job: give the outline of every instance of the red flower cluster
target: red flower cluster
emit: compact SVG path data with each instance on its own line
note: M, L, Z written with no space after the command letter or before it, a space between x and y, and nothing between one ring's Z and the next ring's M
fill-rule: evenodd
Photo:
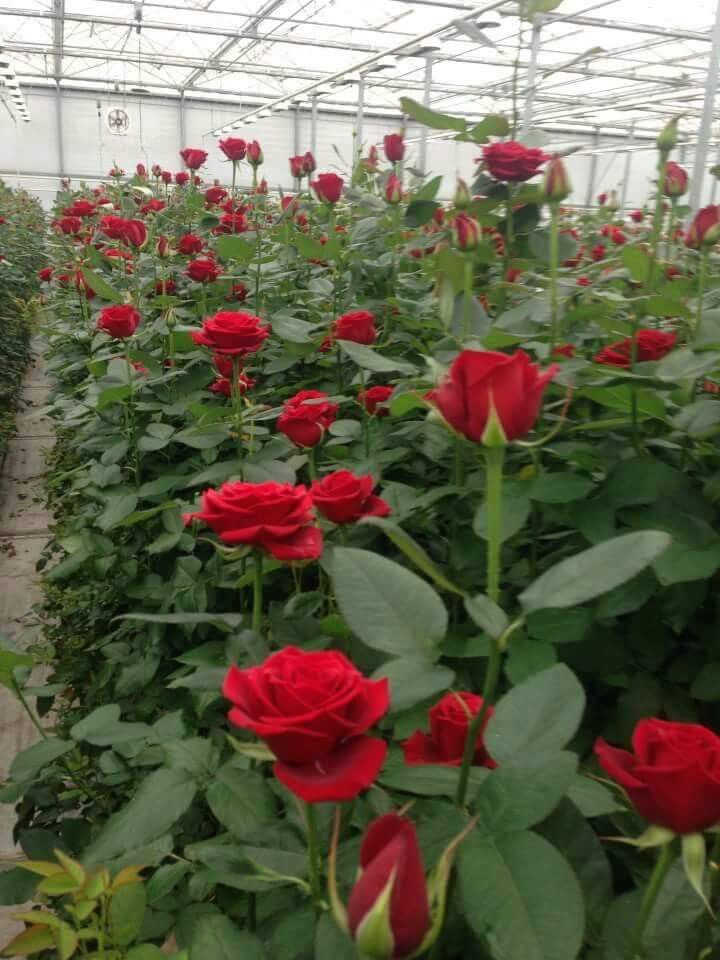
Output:
M119 240L129 246L142 249L147 242L148 234L146 225L139 219L127 219L117 216L109 215L103 217L100 222L100 231L111 239Z
M637 332L636 339L636 360L640 362L660 360L672 350L677 340L677 334L649 329L642 329ZM631 364L633 340L629 337L610 344L599 351L593 358L596 363L625 368L629 368Z

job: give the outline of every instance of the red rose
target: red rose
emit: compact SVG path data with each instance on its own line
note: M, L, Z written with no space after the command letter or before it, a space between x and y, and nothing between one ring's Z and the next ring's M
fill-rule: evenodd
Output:
M643 222L645 216L644 211L640 210L635 210L630 213L630 217L635 223L639 223Z
M209 387L210 391L221 394L229 398L232 394L232 386L231 379L224 377L218 377ZM238 391L242 396L250 389L255 386L256 381L243 373L240 373L238 379Z
M100 230L111 239L115 239L138 248L143 248L147 242L148 234L146 225L141 220L124 218L112 215L107 215L100 220Z
M637 724L632 739L633 753L612 747L600 738L595 742L595 751L601 766L627 793L638 812L652 824L663 826L679 834L702 832L717 825L720 820L720 737L702 725L647 718Z
M389 134L384 136L383 142L385 155L388 161L393 163L397 163L403 160L405 153L405 146L402 134Z
M670 197L678 197L687 192L688 186L688 175L687 171L674 161L668 161L665 166L664 176L662 184L662 191L665 196Z
M168 171L161 171L161 177L164 184L169 185L173 180L173 176L172 172Z
M218 145L220 149L228 159L234 162L238 162L244 159L247 145L244 139L233 137L228 137L219 141Z
M261 318L245 312L221 311L205 320L201 330L192 332L192 339L196 344L209 347L217 353L228 356L245 356L260 350L270 331L269 326L263 326Z
M203 250L204 243L202 238L192 233L188 233L183 235L178 242L177 248L180 253L187 255L193 255L199 253Z
M513 140L494 143L483 148L483 159L488 170L494 179L506 182L520 182L529 180L539 172L539 167L549 158L542 150L535 148L528 148Z
M607 201L607 193L602 192L598 195L597 199L598 203L600 206L604 206Z
M387 404L393 392L394 387L378 385L358 392L358 402L364 407L368 414L380 417L386 417L390 414Z
M306 390L299 392L285 402L283 412L278 419L277 426L292 442L301 447L313 447L320 443L325 433L336 418L338 405L330 402L326 393L320 391Z
M186 523L196 519L210 526L223 542L233 545L244 544L265 550L277 559L286 562L317 559L322 551L322 533L314 523L311 496L305 487L269 482L256 484L237 481L223 484L218 490L206 490L202 495L200 512L184 516Z
M216 280L222 271L214 260L207 258L200 258L189 262L187 267L186 274L193 280L197 282L212 282Z
M134 334L141 320L139 312L129 304L118 305L105 307L100 313L97 323L97 329L106 331L111 337L118 339L128 338Z
M173 253L170 241L168 237L162 235L156 236L155 248L155 252L158 257L163 258L169 257Z
M605 258L606 252L606 248L602 244L598 244L591 249L590 254L593 260L597 262Z
M110 170L108 175L113 178L119 178L123 176L125 171L117 166L113 166Z
M82 220L77 216L65 216L54 222L54 226L58 228L64 235L77 235L82 230L83 226Z
M136 166L136 172L137 176L141 178L146 178L147 172L145 165L139 162Z
M689 248L697 249L702 246L715 244L720 238L720 205L708 205L698 211L687 232L685 243Z
M388 178L385 185L385 199L388 204L393 205L400 203L402 196L402 183L399 177L392 173Z
M221 187L214 186L207 189L204 194L205 199L208 204L215 205L222 203L227 196L227 191Z
M610 237L613 243L617 245L622 245L626 243L627 239L625 235L622 230L616 227L612 229L610 233Z
M581 276L577 279L576 286L587 287L591 285L591 280L586 276Z
M483 706L482 697L468 692L449 692L429 712L430 734L417 731L403 744L406 765L433 764L455 766L461 765L471 717L476 716ZM498 766L486 750L483 738L486 725L493 713L491 706L487 711L483 725L476 742L473 765L494 768Z
M383 957L406 958L417 954L431 928L431 914L422 857L414 825L408 820L394 813L388 813L373 821L366 831L360 851L360 874L352 890L348 904L348 921L350 932L362 955L379 957L377 942L377 927L386 931L387 942Z
M205 150L190 148L185 148L180 151L180 155L188 169L193 171L198 169L206 162L208 154Z
M456 430L472 441L483 442L487 429L494 419L508 441L520 438L531 430L539 414L544 389L559 368L555 363L543 372L533 363L525 352L518 350L510 356L494 351L463 350L454 361L445 379L433 393L433 400L447 422Z
M552 155L546 167L540 194L547 203L558 203L566 198L573 191L563 159L557 155Z
M185 171L180 171L175 174L175 184L182 186L186 184L190 181L190 175Z
M53 275L53 267L45 267L38 271L38 279L42 282L48 283L51 282Z
M90 201L83 198L78 198L72 204L63 210L63 214L66 216L86 218L92 216L96 210L96 205Z
M309 175L315 171L316 167L316 162L313 154L311 151L307 151L303 156L303 169L305 174Z
M162 280L157 280L154 287L156 295L171 295L176 292L177 286L174 280L170 278Z
M385 759L387 745L381 740L367 735L367 731L388 711L389 689L387 680L373 681L365 678L340 651L304 651L290 645L272 655L260 666L242 670L231 666L223 686L223 695L234 704L227 717L235 727L252 730L277 756L274 774L287 788L308 803L346 801L354 798L373 783Z
M293 156L289 158L289 163L291 176L296 179L302 178L305 172L304 167L304 158L301 154L297 156Z
M251 166L256 167L262 164L264 160L264 157L262 149L258 141L255 140L247 144L246 149L246 157L248 162Z
M637 332L636 339L636 361L640 362L660 360L670 352L676 343L677 334L654 330L642 329ZM615 342L600 350L593 358L594 362L602 364L627 368L631 367L632 345L632 338L630 337Z
M316 179L310 182L310 185L314 190L318 199L323 202L333 204L337 203L341 196L344 182L341 177L333 173L318 174Z
M327 475L323 479L312 484L311 493L314 504L324 517L336 524L353 523L366 516L386 517L391 513L391 508L386 502L372 493L375 483L371 476L358 476L347 470L339 470Z
M159 178L162 174L162 168L158 163L153 163L151 167L151 171L154 177Z
M220 219L220 223L216 230L217 233L231 234L238 234L247 231L248 227L248 222L243 213L237 212L223 214Z
M333 325L333 334L338 339L345 340L365 345L369 345L375 342L377 335L374 314L368 311L359 310L346 313L337 318Z
M245 283L240 281L232 285L230 292L226 295L225 300L231 302L244 302L248 295L248 288Z
M162 211L166 206L165 202L157 198L153 198L140 207L140 211L145 215Z

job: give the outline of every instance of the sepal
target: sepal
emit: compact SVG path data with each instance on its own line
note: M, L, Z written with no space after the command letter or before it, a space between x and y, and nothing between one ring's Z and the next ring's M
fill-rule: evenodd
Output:
M690 884L702 900L711 916L715 916L705 893L703 883L705 875L706 857L706 844L704 836L700 833L684 834L681 839L683 864L686 876Z

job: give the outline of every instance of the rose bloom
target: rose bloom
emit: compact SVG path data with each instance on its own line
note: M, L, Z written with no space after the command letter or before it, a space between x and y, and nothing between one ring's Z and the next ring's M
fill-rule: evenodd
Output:
M173 176L172 172L168 171L162 171L161 176L162 180L165 185L169 185L173 180Z
M216 233L233 234L238 234L247 231L248 227L248 222L243 213L237 212L226 213L221 216L219 225L216 229Z
M379 417L387 417L390 413L387 404L393 392L394 388L390 386L378 385L358 392L358 401L365 409L369 415L373 415Z
M369 311L358 310L349 312L338 317L333 324L333 334L338 339L345 340L365 345L369 345L375 342L377 335L374 314Z
M315 192L317 197L320 201L332 204L337 203L341 196L344 182L341 177L333 173L318 174L316 179L309 183Z
M432 764L450 766L461 766L471 718L479 713L483 705L483 698L470 692L450 692L429 710L430 734L417 731L402 745L407 765L421 765ZM486 713L482 729L477 737L472 765L494 768L498 765L488 754L483 738L486 726L493 713L491 706Z
M157 198L153 198L140 207L140 211L145 215L162 211L166 206L165 202Z
M688 229L685 240L686 246L693 249L698 249L703 246L715 244L720 238L720 206L711 204L699 210Z
M305 487L273 482L255 484L237 481L223 484L218 490L207 490L202 494L200 511L185 516L185 522L199 521L210 527L224 543L232 545L246 545L261 549L282 562L303 561L317 559L322 551L322 534L314 521L311 496Z
M687 171L674 161L668 161L665 166L664 176L662 186L662 191L665 196L670 197L678 197L687 192L688 186L688 175Z
M175 174L175 183L180 186L187 184L190 180L190 175L185 171L180 171Z
M84 218L92 216L96 210L96 205L87 199L82 198L78 198L70 205L63 210L63 214L67 216Z
M200 258L189 262L187 268L186 273L188 277L197 282L213 282L218 278L221 272L220 268L214 260L207 258Z
M136 166L136 173L139 177L143 178L147 176L147 171L145 165L139 162Z
M538 173L541 165L549 158L542 150L535 148L527 148L518 142L510 140L497 142L483 148L483 159L490 174L497 180L505 182L521 182L529 180Z
M300 155L289 157L289 164L291 177L295 179L299 179L303 177L305 172L304 167L304 157Z
M316 167L316 162L313 154L311 151L307 151L303 156L303 169L305 174L309 175L315 171Z
M246 145L246 158L251 166L256 167L262 164L264 160L264 156L261 146L257 140L253 140Z
M156 280L154 287L155 293L158 295L171 295L175 293L177 289L177 285L173 279L169 278L162 280Z
M47 283L51 282L53 275L53 267L45 267L38 271L38 279L42 282Z
M77 216L65 216L55 221L54 226L60 230L64 235L77 235L83 228L82 220Z
M635 223L639 223L643 222L645 216L644 211L640 210L635 210L630 213L630 217Z
M151 172L154 177L159 178L162 174L162 168L158 163L153 163L151 167Z
M111 239L119 240L130 246L140 249L147 243L148 235L147 226L139 219L127 219L113 215L103 216L100 222L100 230Z
M231 379L224 377L219 377L207 388L214 393L218 393L226 397L232 396L232 384ZM255 386L256 381L243 373L240 373L238 379L238 391L241 395L245 395L249 389Z
M141 320L139 312L129 304L118 305L105 307L100 313L97 323L97 329L105 331L112 337L116 339L126 339L134 334Z
M613 228L610 234L610 237L613 243L617 245L621 245L626 244L627 238L621 229L617 228Z
M555 363L543 372L521 349L510 356L494 351L464 350L458 355L440 386L431 393L431 398L449 425L473 442L484 442L486 431L492 424L492 413L507 442L521 438L531 430L539 414L545 388L559 368Z
M576 353L576 346L573 344L567 343L558 345L553 348L552 355L555 356L569 358L573 358Z
M325 392L311 390L300 391L285 402L282 413L278 419L277 428L298 446L308 448L313 447L320 443L329 428L336 418L339 406L331 402Z
M354 523L366 516L386 517L392 512L390 506L380 497L373 495L375 482L371 475L358 476L347 470L338 470L313 483L311 487L311 493L314 505L324 517L336 524Z
M432 920L422 856L414 826L411 821L394 813L388 813L373 821L366 831L360 851L360 870L348 901L348 923L351 936L356 943L359 956L403 958L417 955L431 929ZM377 953L378 927L384 931L387 942L383 953Z
M636 362L658 361L666 356L674 347L677 339L677 334L650 329L639 329L636 336ZM613 343L601 349L593 358L594 362L605 365L627 368L631 367L632 347L632 336Z
M270 333L270 328L263 325L261 318L245 312L227 311L220 311L205 320L201 330L192 332L192 339L196 344L208 347L217 353L227 356L244 356L259 351Z
M590 254L592 259L597 262L605 258L606 253L606 249L603 244L598 244L591 249Z
M397 163L403 160L405 153L405 146L402 134L389 134L384 136L383 143L385 155L388 161L393 163Z
M237 162L243 160L245 156L247 146L246 141L241 138L232 137L228 137L218 141L218 147L230 161Z
M201 237L191 233L183 235L178 242L177 248L180 253L186 255L193 255L199 253L203 250L204 243Z
M204 194L205 199L208 204L215 205L222 203L227 198L227 192L223 187L214 186L207 189Z
M388 752L385 742L366 733L389 709L389 687L388 680L370 681L339 651L305 651L289 645L269 657L262 665L243 670L231 666L223 685L223 694L233 705L227 717L235 727L251 731L267 745L277 758L273 773L289 790L308 803L341 802L352 799L373 784Z
M180 155L187 168L194 171L198 169L206 162L208 154L205 150L190 148L185 148L180 151Z
M623 787L639 814L652 824L665 827L678 834L699 833L716 826L720 821L720 737L704 726L691 723L673 722L648 717L637 724L632 739L633 753L615 748L600 739L596 741L595 752L604 771Z

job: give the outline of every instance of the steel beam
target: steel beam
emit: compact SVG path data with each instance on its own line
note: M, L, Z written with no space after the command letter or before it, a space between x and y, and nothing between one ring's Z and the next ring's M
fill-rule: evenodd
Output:
M429 108L431 104L432 84L434 58L432 52L426 56L424 80L424 86L423 105ZM418 160L418 168L423 175L427 172L427 158L428 128L424 125L421 131Z
M317 131L318 109L318 99L316 95L311 98L311 122L310 145L310 149L313 155L316 156L317 150Z
M362 73L358 81L357 98L357 106L355 130L355 156L353 159L353 167L357 157L362 156L363 140L364 110L365 108L365 77Z
M627 148L625 155L625 161L623 175L623 181L621 191L621 210L624 214L626 204L629 180L631 170L632 158L633 153L632 149L634 137L634 130L631 130L628 139Z
M591 156L590 168L586 196L586 206L588 207L592 206L596 173L597 169L597 154L593 153ZM594 134L594 143L596 147L599 144L600 132L597 127Z
M542 18L537 13L533 18L531 46L530 51L530 62L528 67L525 90L525 98L521 130L521 139L529 133L531 127L536 90L536 83L538 60L541 42Z
M720 65L720 0L718 0L712 34L712 42L709 65L707 74L702 115L695 154L689 199L690 213L694 214L698 210L701 200L703 183L706 171L708 148L714 115L715 101Z

